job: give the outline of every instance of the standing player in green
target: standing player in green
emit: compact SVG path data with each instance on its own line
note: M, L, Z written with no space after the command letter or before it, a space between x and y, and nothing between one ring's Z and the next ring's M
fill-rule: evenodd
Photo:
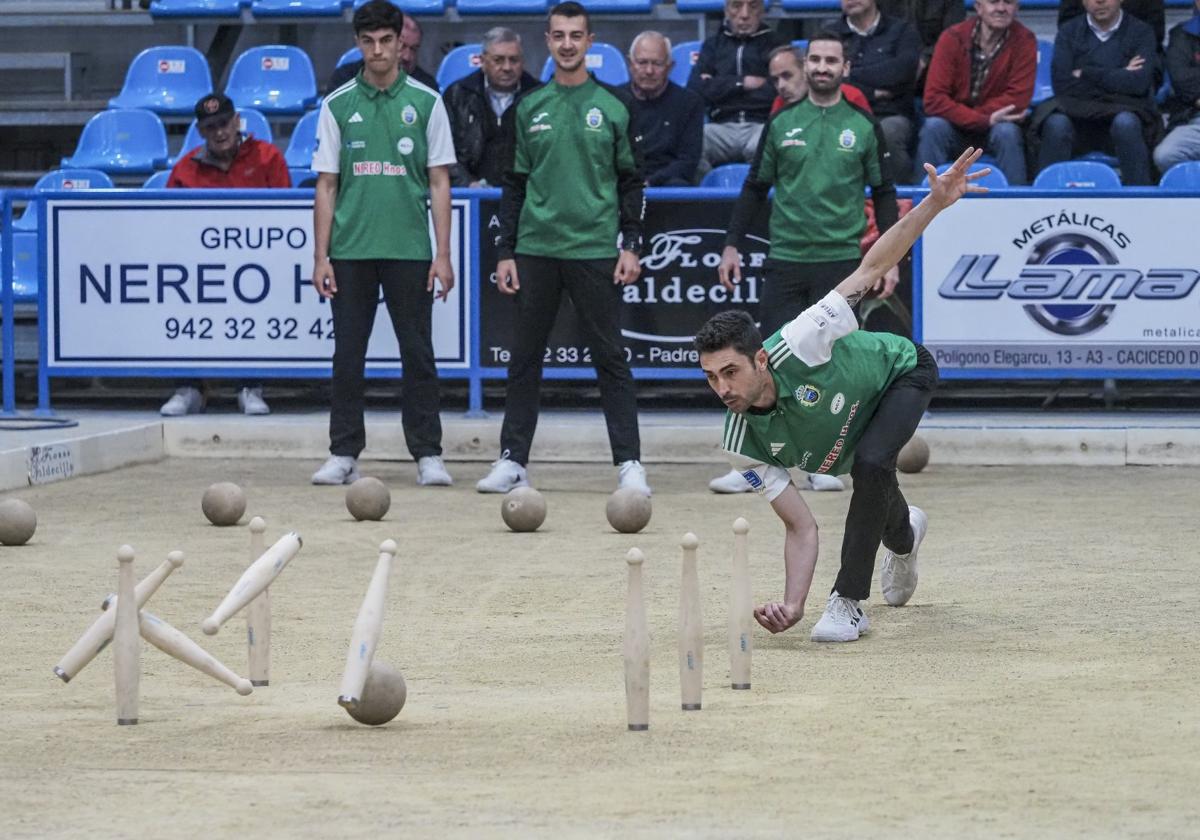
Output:
M754 611L759 624L774 633L785 631L801 619L818 555L817 524L786 471L792 467L824 474L852 473L853 485L841 554L841 567L824 612L811 631L814 642L852 642L868 630L868 620L859 603L869 595L876 553L881 543L888 549L880 572L884 600L896 607L909 601L917 584L917 553L928 524L924 512L907 504L896 481L896 457L917 427L939 381L936 363L927 350L898 335L858 331L853 307L900 260L935 216L966 193L987 191L970 183L990 170L966 174L982 152L969 148L943 176L927 163L931 193L875 243L856 270L829 293L764 341L749 315L741 310L722 311L697 332L695 343L708 382L728 408L723 445L732 464L755 490L767 498L786 528L784 551L786 577L783 601L765 603Z
M365 64L357 76L327 95L321 107L313 169L318 172L314 211L315 264L312 281L319 294L330 300L335 331L330 426L331 456L312 478L314 484L349 484L358 478L356 459L367 443L363 418L366 350L382 293L400 348L403 367L402 423L408 448L418 467L419 485L449 485L452 481L442 461L439 389L432 340L433 281L440 282L439 297L445 300L454 284L449 245L451 218L449 166L456 163L450 126L440 95L408 76L400 67L402 12L387 0L373 0L354 12L353 27ZM426 199L430 202L438 253L432 255Z
M585 56L594 39L586 10L576 2L564 2L549 11L546 43L555 64L554 78L544 86L525 93L510 110L516 135L513 165L505 179L499 215L497 289L516 298L514 341L509 362L505 414L501 434L501 454L488 476L476 483L478 491L503 493L528 483L526 469L538 417L543 358L563 293L570 295L596 371L619 485L650 494L640 456L635 384L620 339L618 320L622 286L634 282L640 274L639 253L642 245L643 179L632 130L629 92L599 83L586 69Z
M767 209L769 189L776 188L770 208L770 247L759 310L761 331L768 336L825 295L856 268L860 257L860 240L867 224L863 206L864 189L870 186L881 233L896 223L898 213L887 148L881 129L870 114L845 99L840 88L848 67L841 41L833 35L819 35L810 40L804 66L808 95L781 109L767 122L749 173L732 214L718 275L720 282L730 290L741 278L739 247L753 219ZM710 482L710 489L719 493L745 492L751 489L735 471ZM813 490L843 490L840 479L814 472L808 482ZM881 278L878 291L883 298L891 294L900 274L894 266Z

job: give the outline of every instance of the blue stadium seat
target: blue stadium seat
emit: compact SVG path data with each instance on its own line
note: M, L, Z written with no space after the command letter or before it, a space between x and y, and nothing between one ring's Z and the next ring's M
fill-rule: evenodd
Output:
M113 187L113 183L107 174L99 170L78 168L54 170L42 176L35 184L33 190L40 191L104 189ZM29 203L21 217L14 220L13 225L14 230L36 231L38 227L38 218L39 200L33 199Z
M297 123L292 133L285 155L285 159L289 167L297 167L306 168L312 166L312 158L317 146L317 125L320 112L315 110L307 113Z
M1051 164L1038 173L1033 183L1034 188L1057 189L1075 188L1090 189L1121 189L1121 183L1117 172L1107 165L1098 161L1082 160L1075 160Z
M615 14L647 14L652 10L655 0L589 0L586 6L589 13L604 14L610 13Z
M1051 68L1054 44L1050 41L1039 39L1038 44L1037 67L1031 104L1036 105L1050 98L1054 95L1051 76Z
M37 300L39 283L38 274L37 244L38 236L37 231L14 231L12 235L13 252L13 288L14 300L21 302Z
M540 15L545 13L549 7L546 0L456 0L456 10L460 15Z
M628 68L625 57L620 50L611 44L596 42L588 51L586 58L587 69L594 74L599 81L612 85L623 85L629 81ZM553 57L548 57L543 69L541 78L543 82L548 81L554 73Z
M267 142L273 142L273 133L269 123L263 114L252 108L239 109L240 125L241 133L251 135L260 140ZM187 153L201 145L204 141L197 127L197 123L194 119L189 127L179 153L168 161L168 166L172 167Z
M448 87L456 81L479 69L481 62L482 44L476 43L459 46L453 49L443 58L437 71L436 78L440 89L444 93Z
M150 8L151 15L156 18L173 17L191 17L238 18L241 14L241 9L249 5L250 0L154 0Z
M340 17L346 4L345 0L253 0L250 6L251 12L256 18L279 17L310 17L333 16Z
M1185 161L1172 166L1161 178L1159 186L1166 189L1200 191L1200 161Z
M306 167L294 167L289 169L289 173L291 182L293 188L310 188L315 186L318 174L314 171Z
M426 15L441 15L451 3L446 0L391 0L392 3L407 13L415 16ZM353 7L356 9L365 4L369 0L354 0Z
M225 92L238 108L254 108L268 115L301 114L317 102L316 80L312 64L307 54L297 47L282 45L271 45L251 48L240 55L231 70Z
M693 66L698 60L701 47L703 42L698 40L676 43L672 49L672 56L674 63L669 80L681 86L686 86Z
M732 189L740 189L749 173L750 165L745 163L732 163L718 166L709 171L700 182L700 187L708 187Z
M115 109L101 112L92 117L84 127L74 154L62 162L63 167L98 169L107 173L147 174L165 166L169 155L165 130L159 117L152 112L142 109Z
M361 50L357 47L352 47L341 55L337 62L336 67L341 67L345 65L354 63L362 60L362 55Z
M679 13L684 14L698 12L719 12L724 10L724 0L677 0L676 7ZM805 9L809 8L834 10L839 8L838 0L828 0L818 5L797 7ZM770 0L764 0L764 7L769 9L771 4Z
M993 165L990 174L972 183L992 189L1004 189L1010 186L1002 171ZM944 173L953 163L947 163L937 167L936 171L940 174ZM970 168L969 172L975 172L986 167L978 162ZM921 186L928 187L928 175L922 181Z
M170 170L162 170L150 175L142 185L142 189L165 189L170 175Z
M145 49L135 57L128 68L122 91L109 101L109 108L143 108L165 115L185 115L193 113L196 103L214 89L208 63L202 54L193 48L184 46L162 46Z

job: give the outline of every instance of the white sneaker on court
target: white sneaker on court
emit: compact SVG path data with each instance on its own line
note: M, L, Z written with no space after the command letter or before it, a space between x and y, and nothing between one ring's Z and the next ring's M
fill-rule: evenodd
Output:
M808 481L810 488L814 491L843 491L846 487L839 477L826 474L812 473L808 475Z
M618 465L618 489L632 488L637 490L648 497L653 494L648 484L645 470L638 460L627 460Z
M245 387L240 390L238 397L238 405L243 414L257 416L270 414L269 406L262 397L262 386Z
M178 388L174 394L161 406L160 411L161 416L182 416L199 413L204 410L205 400L198 388L188 386Z
M491 472L484 478L478 481L476 485L477 491L481 493L506 493L517 487L529 486L526 468L506 457L503 457L492 464Z
M720 494L732 494L749 492L753 489L738 470L732 469L727 473L710 481L708 486L712 492Z
M869 622L865 613L859 605L859 601L840 596L835 590L830 596L824 612L812 629L811 640L815 642L844 642L855 641L869 630Z
M350 484L359 479L360 475L358 471L356 459L350 456L341 456L331 455L326 461L313 475L311 480L313 485L337 485Z
M918 582L917 556L919 547L927 531L928 519L926 514L919 508L909 505L909 518L913 533L913 547L907 555L900 555L888 550L881 565L880 578L881 588L885 601L891 606L901 606L907 603L914 593Z
M423 456L418 461L418 473L417 484L424 486L448 486L452 485L452 479L445 466L441 456Z

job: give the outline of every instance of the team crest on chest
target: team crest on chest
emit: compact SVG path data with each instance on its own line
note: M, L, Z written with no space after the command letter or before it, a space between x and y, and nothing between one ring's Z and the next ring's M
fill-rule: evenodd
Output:
M839 136L839 146L844 149L852 149L856 146L857 138L855 132L850 129L843 130Z
M417 119L417 113L415 108L410 105L406 105L401 112L401 119L404 124L411 125L415 123Z
M821 399L820 391L811 385L803 385L796 388L794 392L795 398L804 406L809 407L817 405Z
M587 127L592 130L599 130L603 123L603 114L599 108L593 107L585 114L585 123Z

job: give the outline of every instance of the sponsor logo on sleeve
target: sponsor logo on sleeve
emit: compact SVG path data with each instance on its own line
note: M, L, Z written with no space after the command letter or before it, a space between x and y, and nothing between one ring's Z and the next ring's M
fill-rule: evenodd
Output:
M746 470L742 472L742 476L755 491L761 492L765 485L760 475L754 470Z

